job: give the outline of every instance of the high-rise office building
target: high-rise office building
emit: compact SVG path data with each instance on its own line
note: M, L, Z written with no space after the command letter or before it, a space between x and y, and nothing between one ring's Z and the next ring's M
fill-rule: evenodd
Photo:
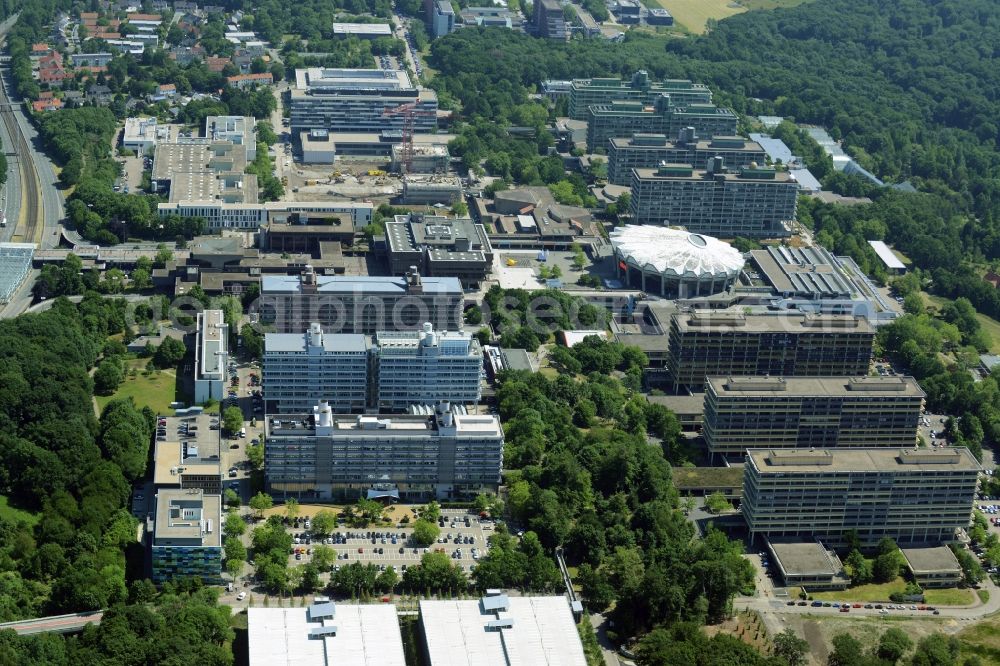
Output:
M369 338L362 334L326 334L319 323L313 323L305 333L269 333L264 336L263 381L266 413L308 412L318 399L326 400L336 412L347 413L364 410L368 403Z
M558 0L537 0L534 5L533 23L535 34L540 37L565 41L569 36L569 31L566 24L562 6Z
M458 404L478 403L481 397L481 374L483 370L483 353L478 341L468 334L452 332L435 332L428 322L420 331L383 332L377 333L372 351L374 368L377 378L377 395L376 406L381 410L402 410L414 404L433 404L439 401L446 401Z
M671 226L682 226L691 232L725 238L743 237L754 238L776 238L790 235L789 224L795 219L798 193L797 183L786 173L759 167L744 167L730 173L725 167L722 158L713 158L710 170L697 170L685 165L663 165L654 169L632 169L630 212L635 223Z
M676 103L667 95L659 95L652 104L630 101L616 101L609 104L590 105L587 112L587 148L592 151L606 146L609 139L615 137L630 137L637 133L662 134L671 137L677 136L682 129L692 127L698 137L733 136L737 128L737 116L731 109L718 107L710 103Z
M874 447L908 447L914 445L925 394L913 377L733 377L707 377L704 407L703 434L710 454L742 458L747 448Z
M454 277L423 277L415 270L408 271L406 277L373 277L319 276L308 264L301 276L266 275L261 278L261 321L281 333L301 333L317 321L327 333L359 333L372 334L377 331L409 330L430 321L439 330L461 330L464 293L460 281Z
M326 334L319 323L313 323L305 334L284 334L270 333L265 335L263 361L264 397L268 414L286 414L309 411L317 400L325 400L337 414L366 411L403 411L415 405L432 405L444 401L461 405L478 403L481 397L482 348L471 335L458 332L436 332L428 322L420 330L379 332L373 337L362 334Z
M712 102L712 92L704 84L678 79L668 79L660 82L652 81L645 70L639 70L627 81L620 78L605 78L575 79L570 83L568 116L576 120L588 120L588 107L596 105L607 105L617 101L628 101L651 105L662 95L669 95L672 103L677 105L700 104L708 104Z
M412 130L418 132L436 132L438 100L434 91L416 87L404 70L315 68L297 69L295 85L290 94L290 126L293 132L323 129L333 132L379 132L404 129L407 119L405 114L391 112L405 105L415 105L412 117Z
M222 554L221 530L222 524L221 499L220 495L207 495L200 489L161 489L157 492L152 550L152 578L154 582L160 583L179 578L196 577L209 584L221 584Z
M345 416L334 415L328 404L321 402L310 414L269 420L265 449L265 473L270 491L323 499L354 499L361 496L414 500L468 497L484 491L495 491L500 481L504 438L499 421L492 415L454 414L449 405L440 405L433 415Z
M754 164L762 165L766 163L766 153L758 143L740 137L718 136L703 139L699 139L692 128L681 129L676 141L669 141L665 134L637 134L630 137L614 137L608 140L608 181L617 185L631 185L632 169L641 168L654 168L663 163L688 165L703 170L715 156L720 156L730 168L736 169Z
M751 449L746 454L742 508L751 538L820 540L829 546L846 546L846 532L853 530L863 544L873 545L886 536L906 545L931 544L954 541L958 530L968 528L981 467L966 447L951 447L940 449L912 448L815 449L803 450Z
M670 321L667 370L676 391L684 387L702 390L708 376L753 376L772 375L789 377L864 376L868 373L875 331L865 317L846 315L824 315L777 313L773 314L748 314L730 311L697 311L672 314Z

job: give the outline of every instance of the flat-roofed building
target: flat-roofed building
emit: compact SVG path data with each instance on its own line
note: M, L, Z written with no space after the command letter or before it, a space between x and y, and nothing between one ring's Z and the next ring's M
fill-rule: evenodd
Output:
M468 218L449 218L436 216L411 214L397 216L385 225L386 242L389 264L389 272L394 275L403 275L414 266L425 276L456 276L466 287L476 287L487 278L491 271L494 255L490 240L483 225L477 224Z
M463 190L461 180L458 176L421 174L406 174L403 178L402 202L413 205L449 205L461 199Z
M390 157L393 161L392 169L396 170L400 168L395 156L403 141L403 132L399 128L377 132L329 132L325 130L303 131L299 133L303 163L332 163L343 157ZM456 137L450 134L413 134L412 138L413 144L411 170L416 173L433 173L446 171L448 166L447 143ZM446 156L443 165L440 158L442 150Z
M296 83L290 94L290 126L293 131L325 129L331 132L380 132L384 130L403 130L408 121L404 113L390 113L403 105L413 105L412 128L413 132L434 132L437 128L438 101L434 91L414 86L405 70L313 68L296 70Z
M211 399L221 401L224 396L226 369L226 361L228 354L228 329L222 310L205 310L198 313L196 318L197 326L194 370L195 403L203 403Z
M843 377L709 376L706 381L703 433L709 454L741 458L746 448L873 447L905 447L914 445L925 396L924 392L912 377L882 376Z
M828 590L842 590L847 588L851 582L845 571L842 563L835 551L828 549L819 541L768 541L767 545L786 587L803 587L809 591Z
M317 597L316 602L305 608L269 608L249 607L247 613L249 666L406 666L396 606L388 604L336 604Z
M569 33L561 4L556 0L536 0L533 9L533 25L536 36L563 41L568 39Z
M665 134L636 134L629 137L612 137L607 142L608 179L611 184L627 186L631 184L632 168L654 168L663 163L672 164L684 164L701 169L705 168L715 156L721 156L730 168L739 168L754 164L765 165L767 155L758 143L739 137L717 136L707 139L699 139L692 128L683 128L676 141L670 141Z
M776 449L748 449L744 471L742 513L749 528L751 543L758 535L770 540L797 539L817 539L834 547L847 546L846 534L853 530L862 544L873 545L886 536L903 545L939 544L956 540L956 531L968 528L981 467L966 447L934 448L851 448L800 450Z
M332 201L304 202L300 201L289 201L254 203L247 202L237 203L205 199L207 200L189 200L158 204L158 214L161 218L176 215L182 217L200 217L204 219L208 230L231 228L256 230L270 221L285 222L290 218L303 215L345 215L359 228L371 223L375 206L370 202Z
M157 131L158 127L156 118L136 117L130 117L125 120L122 138L122 147L136 152L141 156L156 146L158 137Z
M387 23L333 23L332 30L334 38L342 38L355 37L361 39L375 39L384 37L388 38L392 37L392 33L391 26Z
M419 143L415 140L409 152L404 149L404 145L400 143L393 144L391 148L391 169L395 172L421 174L428 174L443 173L448 170L450 157L446 143ZM432 137L437 135L427 135Z
M662 134L674 138L684 128L693 127L697 136L703 137L736 135L738 117L731 109L718 107L710 103L675 103L669 95L660 94L652 104L635 101L616 101L606 104L589 105L587 113L587 148L590 152L607 145L608 140L614 137L628 137L638 133Z
M669 95L673 104L712 103L712 92L707 86L687 80L675 79L668 79L658 82L651 80L647 71L639 70L627 81L621 78L594 78L573 80L570 88L569 117L576 120L587 120L589 106L609 104L615 101L632 101L650 105L661 95Z
M901 549L905 562L915 582L922 588L937 588L958 586L963 581L963 573L961 565L952 550L947 545L921 548L907 548Z
M483 369L483 353L479 342L468 333L434 331L432 324L426 323L421 330L385 332L376 333L373 350L374 371L377 375L377 406L379 410L402 410L414 404L432 404L442 401L459 404L478 403L481 397L481 373Z
M479 599L421 600L419 606L425 661L430 666L475 666L509 664L521 664L537 666L586 666L587 662L569 602L565 596L510 596L495 592Z
M671 314L669 331L667 369L676 391L685 386L701 391L708 376L751 376L772 375L788 377L866 376L869 368L875 331L866 318L846 315L776 314L746 314L734 311L702 311Z
M159 489L156 495L155 523L152 544L152 578L155 583L161 583L176 579L195 577L208 584L218 584L222 582L222 545L221 538L222 516L220 495L207 495L200 489L177 490L173 489Z
M169 488L181 490L200 490L209 495L217 495L222 493L221 445L218 427L218 415L202 413L193 416L175 417L165 417L163 426L158 424L154 452L154 464L153 483L158 489Z
M253 117L235 116L206 116L205 121L205 137L213 142L222 141L228 141L236 145L245 146L247 163L253 162L256 156L256 122Z
M261 320L280 333L297 333L307 330L314 321L320 323L324 331L332 333L374 333L378 331L414 329L425 322L430 322L439 330L461 330L464 292L460 281L454 277L421 277L418 271L410 271L402 278L390 277L318 276L308 264L301 276L264 275L261 281Z
M751 238L776 238L790 235L789 224L795 220L798 194L796 183L784 172L762 167L743 167L730 173L721 158L714 158L710 170L700 170L684 165L662 165L654 169L632 169L630 210L634 223L670 226L681 226L692 233L707 234L722 238L746 237Z
M338 412L347 413L364 410L368 402L369 340L364 334L326 334L319 323L313 323L305 333L268 333L264 335L263 378L266 413L308 412L318 399L325 400Z
M350 501L362 496L389 497L411 501L472 497L481 492L495 492L501 479L504 437L499 421L492 415L455 414L448 406L440 405L432 415L357 416L333 414L328 404L321 402L311 413L269 420L265 448L265 474L270 492L294 494L299 497Z
M456 17L454 9L448 0L439 0L429 3L429 19L428 21L432 38L438 38L453 32L456 28Z

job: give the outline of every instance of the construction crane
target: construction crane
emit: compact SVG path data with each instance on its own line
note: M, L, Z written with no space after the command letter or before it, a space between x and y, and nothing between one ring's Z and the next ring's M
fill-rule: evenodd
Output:
M411 170L414 151L413 147L414 121L416 117L436 117L436 112L418 109L417 103L412 102L393 108L383 110L383 117L389 117L403 115L403 122L401 152L402 171L404 175Z

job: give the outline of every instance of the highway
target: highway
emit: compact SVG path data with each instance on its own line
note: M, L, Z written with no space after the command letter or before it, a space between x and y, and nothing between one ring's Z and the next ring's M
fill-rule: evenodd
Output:
M81 631L88 624L100 624L104 611L90 611L81 613L44 617L5 623L0 623L0 631L7 629L13 629L18 635L27 635L50 632L61 633L73 633Z

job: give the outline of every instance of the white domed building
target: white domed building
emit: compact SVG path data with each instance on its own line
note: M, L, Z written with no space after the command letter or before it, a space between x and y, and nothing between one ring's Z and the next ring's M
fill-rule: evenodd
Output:
M744 256L730 245L713 237L665 227L642 225L628 225L613 230L610 235L619 277L626 286L671 299L679 299L713 295L727 290L734 284L744 265Z

